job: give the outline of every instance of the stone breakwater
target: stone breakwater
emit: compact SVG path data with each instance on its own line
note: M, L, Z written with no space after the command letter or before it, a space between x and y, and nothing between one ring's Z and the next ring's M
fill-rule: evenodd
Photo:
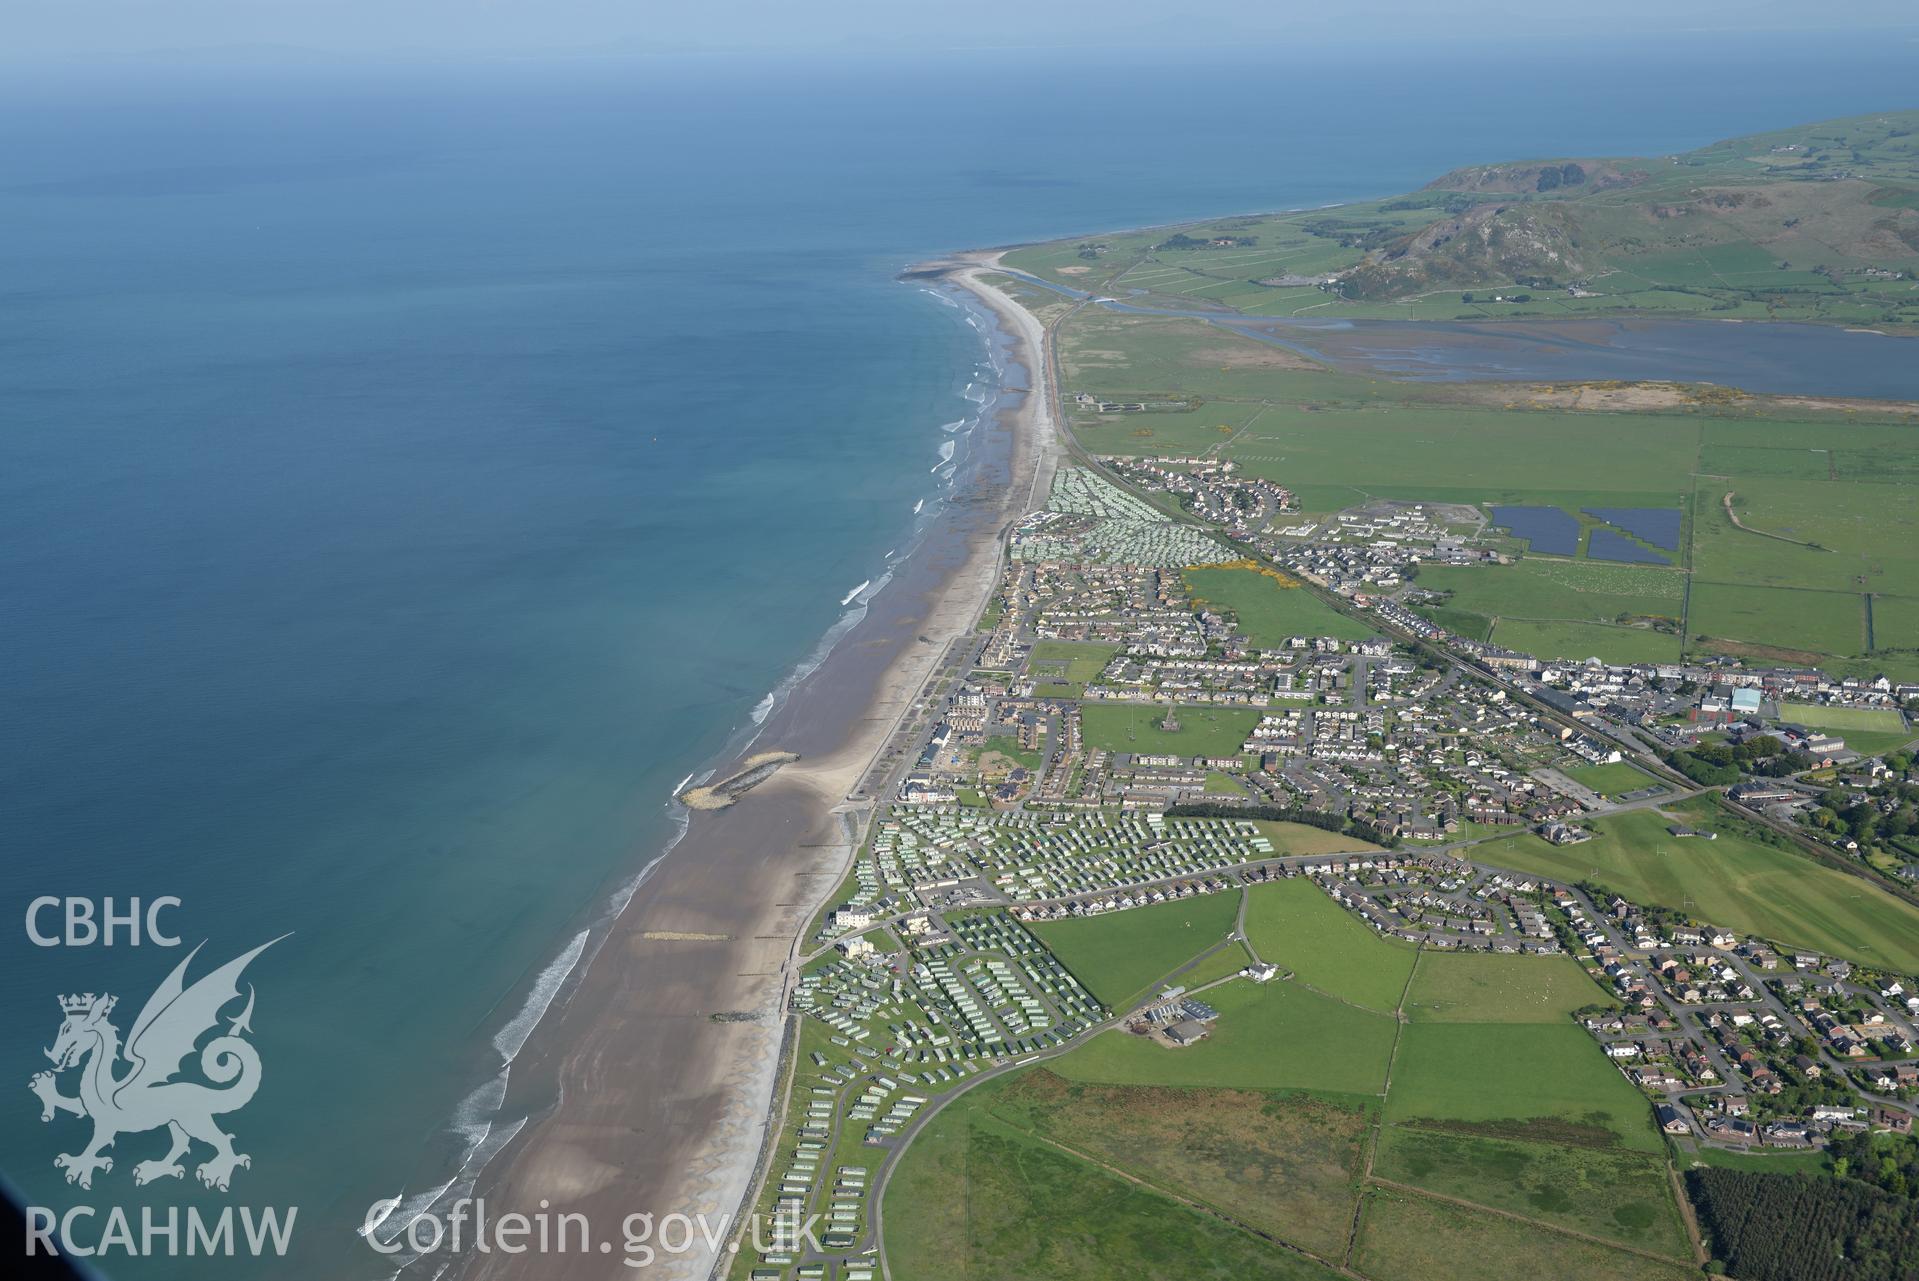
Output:
M731 805L754 787L770 778L783 766L800 760L799 752L771 751L753 755L744 761L740 770L717 784L689 788L679 793L676 799L689 809L704 810L722 809Z

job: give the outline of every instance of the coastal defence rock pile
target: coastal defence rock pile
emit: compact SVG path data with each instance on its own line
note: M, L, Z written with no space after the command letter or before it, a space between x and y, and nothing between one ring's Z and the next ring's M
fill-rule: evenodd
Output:
M787 751L772 751L754 755L743 762L741 770L717 784L688 788L675 797L688 808L698 810L717 810L730 806L751 789L769 778L783 766L800 760L799 753Z

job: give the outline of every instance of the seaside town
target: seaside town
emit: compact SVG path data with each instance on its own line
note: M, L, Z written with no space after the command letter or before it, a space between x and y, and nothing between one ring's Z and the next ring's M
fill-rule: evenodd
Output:
M0 356L5 818L10 1106L0 1109L0 1205L32 1281L1919 1281L1919 0L1548 3L733 3L27 0L9 7Z
M1303 522L1288 491L1200 458L1061 467L1043 508L1017 523L991 609L893 740L891 782L847 880L809 929L790 1007L802 1020L791 1095L765 1166L771 1240L741 1267L750 1278L879 1276L876 1194L927 1115L973 1079L1049 1059L1113 1028L1180 1055L1231 1026L1222 989L1304 980L1256 948L1245 925L1250 894L1276 882L1309 885L1379 939L1433 953L1571 958L1591 981L1575 1019L1680 1154L1839 1150L1859 1136L1909 1135L1919 1108L1919 980L1630 895L1592 850L1627 839L1657 839L1679 860L1691 851L1794 842L1910 880L1919 865L1898 855L1919 789L1910 752L1865 753L1815 722L1821 709L1864 709L1905 720L1919 686L1739 663L1630 665L1542 660L1453 636L1417 610L1417 565L1503 558L1498 532L1474 508L1382 502ZM1196 959L1123 994L1076 971L1059 933L1085 921L1208 901L1238 906Z

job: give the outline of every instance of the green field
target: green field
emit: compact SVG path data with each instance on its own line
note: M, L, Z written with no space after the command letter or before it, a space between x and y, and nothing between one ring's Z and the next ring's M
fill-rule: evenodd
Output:
M1628 762L1619 761L1604 764L1573 767L1562 771L1570 778L1602 796L1614 797L1637 791L1655 785L1656 781L1652 777Z
M1786 704L1781 707L1781 720L1835 733L1841 736L1850 750L1864 754L1879 754L1893 751L1919 738L1919 732L1908 726L1900 713L1889 709L1846 708L1801 704Z
M1494 644L1540 657L1579 660L1594 657L1616 664L1655 664L1679 662L1682 648L1679 636L1649 628L1583 623L1556 623L1502 618L1494 626L1488 638Z
M1662 1152L1662 1140L1651 1123L1649 1103L1619 1073L1583 1029L1567 1020L1556 1023L1414 1023L1406 1026L1394 1066L1386 1119L1435 1125L1461 1122L1480 1123L1479 1133L1499 1137Z
M1108 1031L1051 1063L1053 1071L1069 1079L1106 1084L1213 1086L1260 1089L1300 1089L1335 1095L1374 1095L1382 1090L1395 1033L1393 1019L1320 995L1291 982L1275 981L1264 984L1232 983L1213 990L1203 998L1221 1013L1210 1037L1185 1048L1167 1048L1121 1030Z
M1658 663L1692 652L1919 677L1919 436L1907 405L1824 404L1707 386L1424 384L1329 366L1202 318L1081 309L1062 322L1058 340L1064 381L1106 397L1159 402L1144 414L1070 413L1073 432L1095 454L1213 454L1292 489L1307 512L1329 512L1372 498L1553 505L1576 514L1585 506L1680 507L1688 517L1673 568L1530 556L1511 566L1426 567L1419 585L1455 594L1426 612L1454 632L1548 657ZM1870 280L1836 261L1912 269L1919 214L1882 194L1911 190L1908 115L1829 122L1760 139L1738 139L1658 162L1624 161L1631 181L1557 189L1484 213L1531 244L1557 246L1535 274L1594 271L1608 282L1584 298L1547 286L1515 305L1509 257L1478 261L1482 238L1450 234L1368 258L1366 252L1412 236L1537 166L1463 170L1412 196L1314 211L1086 237L1014 250L1008 261L1074 287L1136 297L1144 305L1188 310L1196 300L1250 317L1304 314L1396 319L1574 318L1625 313L1919 325L1919 295L1907 283ZM1267 598L1238 607L1249 631L1311 630L1306 619L1270 618ZM1783 137L1816 138L1820 159L1772 151ZM1337 290L1270 277L1344 271ZM1700 207L1702 181L1737 194Z
M1264 573L1241 569L1209 568L1185 570L1184 577L1194 601L1234 615L1240 629L1254 646L1279 649L1289 637L1333 636L1345 640L1360 640L1375 634L1374 630L1337 612L1309 591L1299 587L1286 588Z
M1872 637L1874 648L1865 667L1883 671L1899 679L1919 680L1919 598L1875 594L1871 602Z
M1685 519L1672 566L1619 564L1529 553L1503 532L1467 537L1469 566L1421 565L1412 586L1446 595L1418 609L1453 632L1547 658L1664 664L1713 655L1919 680L1919 409L1900 404L1757 395L1713 384L1425 381L1374 375L1337 328L1308 336L1337 368L1255 336L1260 316L1469 321L1581 320L1593 329L1630 314L1722 321L1798 320L1919 332L1919 111L1800 127L1657 158L1516 163L1459 170L1404 198L1082 237L1011 250L1007 269L1183 315L1114 312L1011 284L1052 322L1065 424L1077 449L1100 456L1208 456L1285 487L1316 516L1378 499L1563 508L1680 507ZM1183 1049L1113 1028L1054 1059L977 1085L928 1121L886 1188L888 1264L899 1281L1107 1281L1110 1277L1330 1279L1310 1250L1362 1281L1674 1281L1699 1276L1648 1097L1629 1083L1571 1015L1612 999L1573 959L1416 950L1381 937L1304 878L1034 930L1099 998L1122 1009L1182 967L1188 986L1225 978L1254 954L1287 972L1269 984L1225 980L1200 997L1220 1010L1209 1037ZM1608 888L1709 924L1902 972L1919 972L1919 908L1705 798L1587 820L1596 839L1565 848L1507 829L1471 852L1476 863ZM1321 594L1248 571L1206 566L1183 574L1195 603L1229 614L1256 647L1299 636L1372 634ZM1167 707L1091 703L1081 715L1086 746L1119 754L1236 757L1258 711L1179 707L1177 731L1160 730ZM1104 669L1111 647L1043 642L1033 654L1042 690L1074 697ZM1832 731L1870 752L1919 735L1887 715L1788 707L1781 718ZM1598 794L1616 798L1657 782L1625 763L1565 771ZM1279 853L1331 852L1359 845L1329 832L1261 825ZM1100 414L1073 402L1073 392L1154 403L1144 413ZM1479 329L1427 329L1434 342L1478 343ZM1247 943L1219 947L1243 900ZM1231 792L1243 776L1217 771L1206 791ZM1715 832L1718 839L1672 837L1672 825ZM1703 1162L1757 1163L1714 1151Z
M1119 650L1119 646L1051 640L1040 640L1034 646L1030 657L1035 668L1045 668L1036 675L1058 675L1063 681L1081 685L1097 681L1106 665Z
M1127 754L1164 754L1225 757L1240 755L1247 735L1260 718L1256 710L1180 706L1175 710L1179 729L1170 732L1160 727L1169 709L1164 705L1139 705L1093 702L1082 705L1082 735L1087 746Z
M1261 959L1293 972L1298 980L1332 996L1385 1014L1397 1009L1417 954L1410 945L1380 937L1357 917L1336 904L1311 879L1300 877L1249 886L1245 928L1248 942Z
M1510 1281L1520 1278L1553 1278L1570 1281L1680 1281L1700 1275L1693 1267L1662 1262L1566 1236L1510 1219L1394 1190L1374 1190L1366 1199L1353 1266L1372 1281Z
M1864 650L1864 601L1859 594L1851 592L1740 585L1695 580L1689 617L1691 634L1697 646L1725 649L1723 642L1776 645L1789 638L1792 648L1830 655L1857 655Z
M1882 592L1896 596L1919 595L1919 488L1909 476L1897 484L1768 476L1735 478L1711 487L1702 479L1694 507L1694 568L1700 579L1750 587L1787 587L1834 592ZM1903 454L1875 450L1884 466L1913 458L1919 444L1910 434L1903 438ZM1723 512L1723 496L1733 492L1735 512L1746 529L1735 528ZM1843 429L1828 444L1848 438ZM1780 539L1798 540L1804 547Z
M1545 657L1576 658L1595 656L1614 662L1675 661L1679 651L1678 626L1683 606L1683 575L1673 570L1630 565L1526 556L1510 566L1423 567L1416 581L1422 589L1452 593L1446 605L1422 609L1435 622L1469 638L1486 639L1494 631L1500 643Z
M1572 958L1562 953L1546 956L1428 951L1422 954L1403 1008L1410 1019L1423 1022L1562 1023L1575 1011L1592 1006L1612 1006L1616 1004Z
M1594 820L1595 839L1567 847L1556 847L1527 833L1477 847L1476 856L1490 864L1567 881L1592 880L1635 901L1681 910L1706 922L1754 934L1788 946L1803 946L1863 963L1883 965L1905 973L1919 972L1919 909L1857 877L1812 861L1769 833L1727 814L1709 801L1695 801L1658 811L1644 810ZM1720 832L1717 840L1672 837L1666 829L1673 824Z
M1115 1028L1045 1064L978 1086L938 1115L914 1142L886 1191L888 1259L898 1277L1207 1276L1216 1259L1171 1273L1147 1238L1214 1249L1177 1210L1182 1201L1242 1230L1224 1265L1252 1277L1278 1264L1252 1249L1263 1236L1332 1260L1344 1259L1369 1141L1376 1144L1375 1184L1350 1267L1369 1279L1538 1275L1542 1257L1585 1276L1676 1277L1655 1255L1682 1261L1690 1254L1647 1099L1627 1083L1569 1014L1609 1001L1571 958L1422 952L1382 939L1302 877L1248 887L1247 933L1253 949L1296 973L1270 983L1228 982L1205 993L1220 1015L1209 1038L1179 1049ZM1164 971L1191 940L1160 908L1147 922L1139 909L1073 925L1122 927L1072 939L1061 956L1078 971ZM1402 1184L1518 1218L1423 1199L1395 1209ZM1211 973L1243 960L1236 945L1205 964ZM1076 1253L1056 1260L1042 1243L1054 1235ZM1403 993L1410 1022L1363 1006L1397 1009ZM1420 1273L1424 1265L1491 1270ZM1157 953L1150 963L1131 961L1130 952ZM1627 1255L1597 1240L1647 1252Z
M1576 412L1523 388L1436 388L1311 368L1222 330L1211 335L1192 319L1079 315L1066 328L1084 351L1077 383L1120 395L1152 388L1204 401L1193 413L1079 416L1074 429L1094 452L1183 454L1217 447L1246 471L1288 485L1309 511L1329 511L1370 498L1555 505L1574 513L1587 506L1682 506L1690 518L1674 568L1526 555L1509 566L1424 567L1417 585L1453 595L1424 612L1453 632L1547 657L1645 663L1678 662L1682 651L1824 665L1831 671L1919 676L1919 435L1906 426L1794 402L1706 396L1685 412ZM1259 619L1275 598L1294 594L1274 588L1240 610L1251 633L1310 631L1308 617ZM1728 492L1747 530L1734 527L1721 505ZM1874 595L1873 630L1867 631L1866 594ZM1687 564L1695 571L1690 601L1683 590Z
M1569 506L1671 506L1689 479L1699 440L1699 421L1661 414L1621 414L1602 418L1605 448L1593 448L1600 428L1592 415L1428 403L1413 413L1382 412L1382 406L1322 408L1308 413L1286 405L1264 414L1233 442L1229 454L1250 473L1293 487L1348 487L1354 494L1342 506L1366 496L1484 504L1517 501ZM1612 501L1619 496L1633 496L1632 503Z
M1417 581L1422 588L1453 593L1449 606L1492 617L1612 623L1623 617L1662 617L1678 622L1683 598L1684 578L1678 571L1643 566L1527 556L1510 565L1461 567L1435 566L1421 568Z
M1690 1258L1690 1246L1670 1186L1663 1158L1642 1152L1530 1142L1463 1132L1390 1125L1381 1135L1373 1171L1379 1177L1681 1259Z
M1118 1277L1174 1276L1226 1281L1330 1281L1335 1274L1277 1245L1269 1244L1204 1212L1138 1186L1016 1128L992 1114L991 1084L960 1098L933 1118L918 1136L884 1192L885 1237L890 1274L900 1281L1103 1281Z
M1305 824L1264 820L1253 820L1254 827L1272 842L1277 853L1304 855L1353 852L1378 851L1381 847L1361 839Z
M1086 918L1034 923L1029 928L1082 983L1108 1007L1122 1009L1188 960L1220 942L1234 926L1239 902L1236 894L1211 894Z
M1176 982L1190 989L1233 976L1252 962L1243 946L1235 941L1201 961L1191 969L1178 975Z
M1089 1085L1067 1081L1041 1068L1015 1074L1003 1087L990 1086L992 1113L1017 1128L1132 1174L1153 1186L1202 1203L1253 1228L1324 1256L1337 1257L1344 1250L1357 1200L1363 1151L1373 1120L1368 1110L1307 1095L1234 1090Z
M1561 318L1628 313L1900 325L1919 319L1919 305L1898 280L1871 279L1855 268L1910 269L1916 259L1911 189L1916 177L1908 143L1917 112L1858 117L1726 141L1673 157L1531 162L1469 167L1440 176L1412 195L1269 216L1214 219L1179 227L1093 234L1013 250L1006 266L1081 290L1135 297L1164 306L1206 304L1254 315L1411 319ZM1581 295L1548 283L1584 276L1604 283ZM1338 273L1338 289L1313 288L1310 279ZM1461 234L1455 216L1473 219L1476 234Z
M1780 719L1787 722L1830 731L1843 735L1852 732L1865 732L1898 736L1908 732L1904 717L1897 710L1822 706L1811 704L1781 704Z

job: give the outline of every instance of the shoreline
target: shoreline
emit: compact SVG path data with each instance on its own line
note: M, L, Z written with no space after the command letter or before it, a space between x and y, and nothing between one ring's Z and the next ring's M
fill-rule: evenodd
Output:
M1007 531L1045 492L1061 449L1052 404L1045 331L1036 318L979 278L997 265L999 251L980 251L911 268L902 278L961 289L988 312L1028 385L1005 381L981 429L1005 449L1004 476L989 476L997 459L981 459L980 494L948 506L924 544L816 670L799 683L748 744L707 776L722 780L753 772L759 757L795 754L723 808L693 810L679 842L652 864L549 1025L536 1029L521 1058L534 1077L551 1082L557 1099L529 1122L481 1176L475 1193L506 1209L582 1213L603 1240L630 1214L705 1216L717 1241L753 1202L786 1033L785 1005L808 923L842 882L896 763L884 753L957 640L971 635L999 580ZM462 1255L440 1274L460 1278L629 1276L634 1272L615 1254ZM723 1258L695 1231L693 1250L653 1260L649 1276L705 1278Z

